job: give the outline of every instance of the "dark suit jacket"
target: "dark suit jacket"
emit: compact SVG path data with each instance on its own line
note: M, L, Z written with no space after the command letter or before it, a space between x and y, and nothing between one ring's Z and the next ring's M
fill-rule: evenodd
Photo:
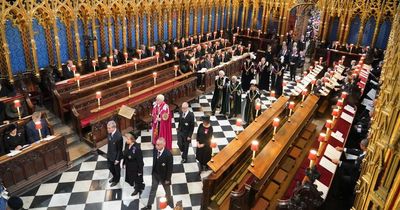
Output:
M186 117L184 118L183 119L183 114L181 111L179 119L178 130L177 128L178 135L182 135L186 137L192 137L195 125L194 117L194 113L190 111L189 111Z
M27 144L28 143L33 143L39 140L40 140L40 138L39 131L36 129L35 124L33 121L31 121L25 125L26 136L28 140ZM47 123L46 122L44 119L41 119L41 123L42 127L41 132L43 138L44 138L50 134Z
M117 129L116 131L111 137L111 134L108 135L108 145L107 156L107 160L112 161L116 161L116 160L120 161L123 157L122 151L123 145L123 140L122 135Z
M157 156L158 150L154 149L153 152L153 163L152 174L158 176L163 182L168 181L169 181L170 183L173 169L173 158L171 152L165 148L164 150L158 159L157 160Z
M62 67L62 71L64 79L69 79L74 77L74 75L73 71L68 69L67 65L63 65Z
M346 151L346 153L354 155L358 156L357 157L356 161L355 159L354 162L354 170L358 171L360 168L362 161L365 156L363 153L363 151L359 149L347 148Z

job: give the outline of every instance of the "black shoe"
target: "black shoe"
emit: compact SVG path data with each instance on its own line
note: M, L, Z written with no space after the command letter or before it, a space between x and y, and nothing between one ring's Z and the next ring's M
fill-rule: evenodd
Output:
M113 187L117 185L119 183L117 182L112 182L110 186L111 187Z
M188 161L186 159L182 159L181 162L182 163L186 163Z
M109 178L109 183L113 183L114 181L112 177L110 180Z
M140 209L143 210L151 210L151 205L148 205L142 208Z
M130 195L133 196L134 196L138 194L139 192L139 195L143 192L138 190L134 189L136 190Z

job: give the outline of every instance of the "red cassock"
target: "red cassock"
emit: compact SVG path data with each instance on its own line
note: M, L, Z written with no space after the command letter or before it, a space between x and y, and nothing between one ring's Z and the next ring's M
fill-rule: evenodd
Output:
M152 143L155 144L157 139L161 137L165 139L166 143L165 147L169 150L173 149L172 148L172 113L171 113L168 105L164 102L160 103L159 105L155 103L153 106L152 115Z

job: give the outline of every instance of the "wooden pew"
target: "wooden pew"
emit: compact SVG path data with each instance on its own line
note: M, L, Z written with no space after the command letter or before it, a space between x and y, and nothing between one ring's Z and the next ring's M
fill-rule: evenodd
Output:
M39 183L43 182L55 174L66 169L69 164L69 157L66 146L66 139L62 136L55 136L54 138L36 143L33 144L14 156L10 157L5 155L0 157L0 176L7 190L13 195L17 195L26 190L31 188Z
M0 99L0 103L2 103L5 105L14 106L14 101L16 100L20 100L22 106L24 102L26 105L26 109L27 109L25 113L21 113L23 114L22 117L32 114L35 110L35 106L32 102L28 96L24 96L23 94L17 93L15 96L11 97L1 97ZM16 119L5 119L11 122L18 120L18 118ZM2 123L1 121L0 123Z
M112 70L112 80L109 79L109 75L107 70L100 72L95 76L89 77L85 77L86 79L81 78L80 83L80 90L78 90L77 83L74 79L69 79L68 83L53 90L54 100L54 109L57 114L63 119L64 117L64 113L70 110L69 102L73 100L84 96L99 90L106 89L125 82L130 79L150 74L154 72L177 64L177 61L168 61L157 65L149 66L145 68L136 71L133 66L129 66L128 70L123 75L121 71L119 74L114 74L119 71ZM113 67L113 69L123 68L123 64L122 66Z
M282 114L285 109L288 99L285 97L280 97L276 102L272 104L271 108L268 109L258 117L257 122L254 122L247 127L243 132L238 135L238 139L230 142L226 147L213 157L213 162L209 161L208 165L213 171L209 176L203 179L203 186L202 209L206 209L209 207L216 207L219 199L218 197L227 197L226 191L229 194L232 189L227 189L230 187L235 186L235 179L239 178L247 168L247 164L246 164L251 156L251 152L248 148L252 140L258 139L262 136L268 135L272 133L271 125L274 118Z
M254 167L248 166L246 175L247 179L242 179L237 189L231 193L230 201L225 201L223 206L230 205L230 209L276 209L270 204L275 202L278 194L283 195L290 183L289 178L291 179L296 171L293 168L297 159L309 153L302 153L301 148L306 148L307 140L315 137L315 130L316 126L311 124L310 121L317 107L318 97L314 95L309 95L301 108L297 107L291 118L291 122L285 122L275 135L275 141L270 141L262 147L254 160Z
M203 79L205 87L202 90L206 92L212 91L214 87L215 83L215 79L221 69L222 70L224 71L226 76L230 77L235 75L240 77L243 66L244 61L249 57L250 57L250 53L244 53L243 55L239 56L238 55L236 60L232 60L226 63L220 65L216 67L209 69L204 73L201 73L204 75L204 79Z
M99 115L94 118L90 121L91 129L88 139L83 138L95 147L100 147L107 143L106 141L107 133L106 125L109 120L114 120L117 122L118 128L122 131L130 130L136 127L141 122L147 119L151 119L150 115L155 97L159 94L163 94L165 97L171 111L175 108L175 104L179 104L185 101L188 101L195 98L200 94L196 88L196 77L191 77L192 73L187 73L187 74L179 76L163 83L136 93L130 97L126 97L107 105L104 109L107 111L100 111ZM123 105L125 105L136 109L136 114L131 120L118 115L119 108ZM92 112L96 113L98 109L93 109Z

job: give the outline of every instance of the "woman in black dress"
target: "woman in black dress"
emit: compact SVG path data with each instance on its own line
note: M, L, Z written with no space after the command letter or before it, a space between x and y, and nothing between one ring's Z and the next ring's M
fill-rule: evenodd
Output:
M4 137L5 153L10 153L11 150L21 150L24 145L26 144L26 140L24 134L20 132L18 132L17 125L13 124L12 124L7 128L6 133L6 134Z
M207 115L202 117L203 122L199 125L196 138L197 142L196 158L199 162L199 169L200 173L203 169L205 171L207 168L207 163L211 160L212 150L211 145L210 147L212 137L213 135L213 129L210 123L210 116Z
M132 186L134 186L134 192L130 196L134 196L139 193L139 195L141 194L144 188L143 175L143 167L144 165L142 153L141 149L139 145L136 141L137 136L130 133L125 133L126 141L125 148L123 153L124 157L124 161L123 163L126 168L126 170L125 181L131 185Z

